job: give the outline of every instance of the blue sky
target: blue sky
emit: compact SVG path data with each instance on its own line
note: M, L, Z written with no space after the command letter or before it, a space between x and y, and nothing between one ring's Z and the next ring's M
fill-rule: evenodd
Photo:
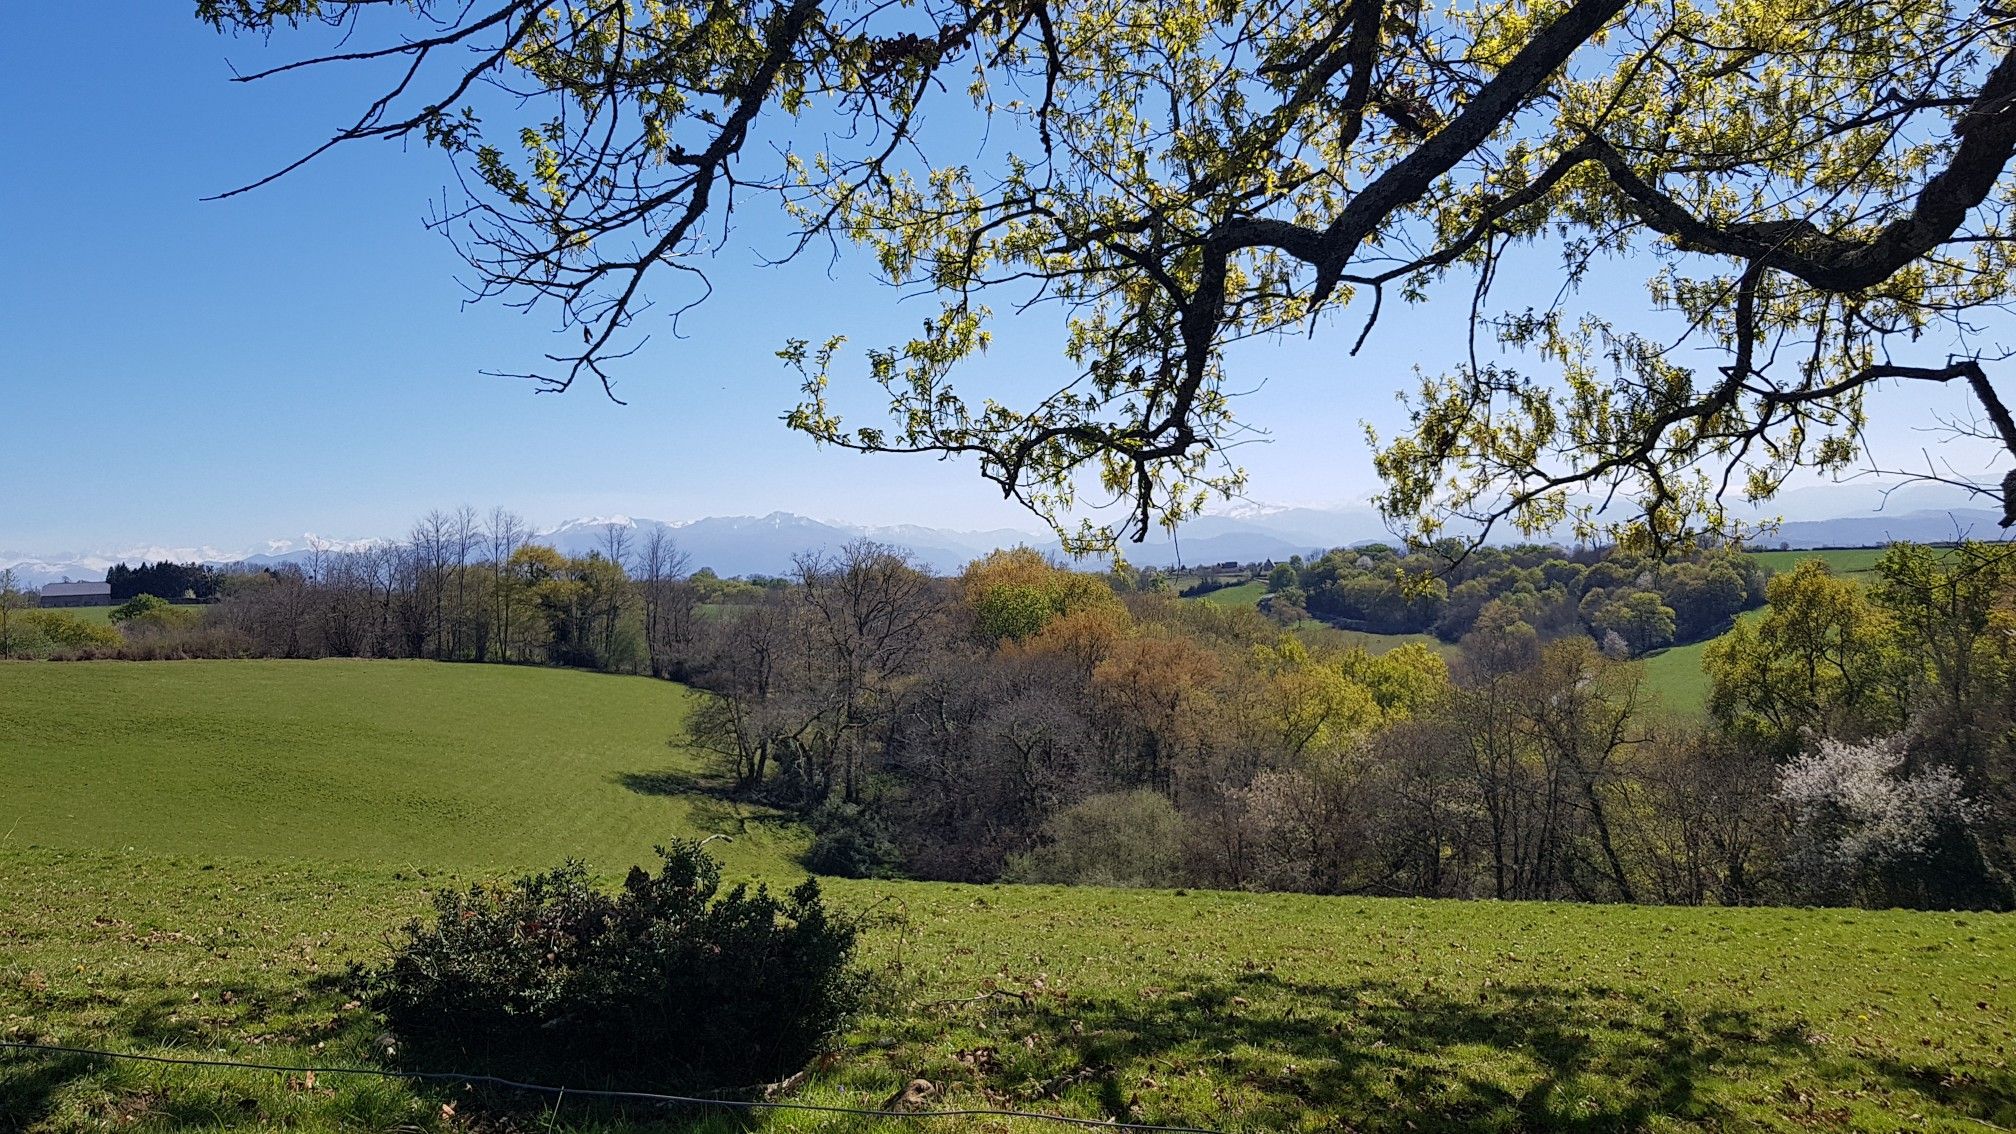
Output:
M821 451L780 424L796 385L773 355L785 338L847 333L858 346L905 336L932 307L877 286L859 264L814 258L780 270L755 267L768 233L753 223L716 268L717 299L688 318L683 341L663 328L623 373L621 407L589 389L548 396L478 370L526 368L550 343L552 314L461 306L460 260L420 222L450 176L440 154L395 144L350 144L264 190L216 203L199 199L271 171L322 139L370 94L366 76L335 70L232 85L227 60L247 68L279 61L290 46L223 39L195 22L185 2L126 5L36 4L11 10L0 52L0 109L9 168L0 188L10 238L0 260L0 549L40 552L149 545L242 548L311 530L334 538L394 534L429 507L505 504L540 524L613 511L671 519L789 510L827 519L972 528L1034 525L962 465ZM1313 504L1360 502L1373 487L1359 420L1397 421L1393 397L1423 347L1446 342L1447 309L1391 314L1362 358L1342 359L1348 334L1240 352L1234 385L1260 387L1239 409L1273 439L1241 450L1255 501ZM961 388L1020 383L1056 365L1054 321L1041 316L1009 332ZM1879 437L1915 449L1909 425L1878 419Z

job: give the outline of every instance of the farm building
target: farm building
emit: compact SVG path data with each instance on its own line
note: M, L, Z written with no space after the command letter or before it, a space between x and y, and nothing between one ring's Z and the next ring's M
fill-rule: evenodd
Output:
M40 606L45 608L52 607L85 607L109 605L111 601L111 588L108 582L61 582L44 585L40 590Z

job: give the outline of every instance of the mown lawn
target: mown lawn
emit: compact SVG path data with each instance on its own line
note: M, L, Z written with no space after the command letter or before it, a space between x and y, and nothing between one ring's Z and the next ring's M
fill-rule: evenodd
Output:
M2007 916L1814 910L1703 910L834 881L828 892L865 925L864 960L880 977L876 1001L796 1100L873 1107L914 1077L937 1085L937 1105L1002 1107L1233 1130L1486 1131L1988 1130L2016 1126L2016 919ZM548 671L385 663L170 663L180 669L98 664L0 667L0 760L34 757L33 799L0 777L12 832L0 840L0 1038L281 1063L370 1064L383 1027L355 999L346 966L384 956L389 929L427 907L428 891L582 852L605 878L635 858L643 830L695 834L722 825L705 796L639 796L609 778L648 754L661 770L691 767L662 741L680 692L647 682ZM471 1091L366 1079L130 1065L0 1051L0 1131L199 1130L551 1131L750 1127L725 1116L609 1111L572 1099L508 1112ZM452 773L488 782L527 841L514 851L489 823L450 818L417 842L402 807L345 806L342 821L296 814L312 796L278 774L266 750L286 752L295 772L400 798L470 799L434 781ZM759 1118L753 1126L786 1130L1036 1131L1028 1120L948 1119L901 1125L799 1113ZM84 773L69 799L87 801L96 782L117 805L57 828L31 816L57 799L47 769L65 754ZM743 869L786 882L795 875L782 834L725 845ZM203 751L221 745L279 784L232 790ZM150 689L181 708L162 717L113 707ZM342 854L303 854L289 828L305 821ZM130 814L151 792L162 814L149 818ZM87 720L127 719L125 739ZM187 847L209 826L220 845Z

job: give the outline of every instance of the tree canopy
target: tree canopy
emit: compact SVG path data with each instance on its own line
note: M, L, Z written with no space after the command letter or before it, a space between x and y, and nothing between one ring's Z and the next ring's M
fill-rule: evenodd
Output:
M1732 523L1724 501L1765 499L1797 469L1857 466L1867 393L1884 381L1964 384L1975 412L1941 425L1977 439L1989 465L1940 464L1919 473L1978 492L2016 521L2016 423L1997 387L1996 323L2008 301L2016 118L2016 17L1995 5L1906 0L1869 4L1824 0L1461 0L1445 8L1406 0L720 0L197 0L197 15L225 32L269 34L325 22L345 32L335 51L240 77L252 82L308 65L389 67L383 93L309 157L352 139L418 138L452 155L466 198L434 220L462 248L484 296L554 309L582 341L527 372L551 388L601 382L639 346L649 296L705 297L707 265L742 208L781 209L803 249L826 238L861 245L890 283L931 292L940 304L914 338L866 350L866 377L888 391L891 421L843 423L827 392L845 370L838 339L787 344L806 391L789 424L822 442L861 450L971 455L1003 492L1063 524L1093 492L1126 505L1126 523L1075 530L1088 546L1178 520L1242 480L1225 447L1240 434L1227 348L1258 336L1333 334L1343 374L1391 301L1448 303L1468 358L1411 388L1409 429L1374 441L1385 511L1420 535L1496 523L1663 542ZM1049 394L1016 404L954 383L1007 312L1054 311L1067 334ZM1620 313L1618 283L1643 289Z

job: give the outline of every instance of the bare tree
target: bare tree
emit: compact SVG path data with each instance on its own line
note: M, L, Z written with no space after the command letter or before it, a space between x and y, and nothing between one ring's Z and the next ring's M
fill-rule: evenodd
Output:
M642 597L645 640L650 671L653 677L670 677L674 653L690 643L692 614L695 604L692 589L684 584L683 579L690 557L679 548L668 530L662 525L654 525L645 539L638 563L638 583Z
M14 625L16 613L36 605L37 595L20 586L16 571L12 567L0 568L0 657L8 656L14 648Z
M500 506L491 509L487 527L490 540L489 565L492 616L491 621L499 653L506 661L511 660L511 646L516 600L509 573L511 558L530 536L525 522L515 513Z

